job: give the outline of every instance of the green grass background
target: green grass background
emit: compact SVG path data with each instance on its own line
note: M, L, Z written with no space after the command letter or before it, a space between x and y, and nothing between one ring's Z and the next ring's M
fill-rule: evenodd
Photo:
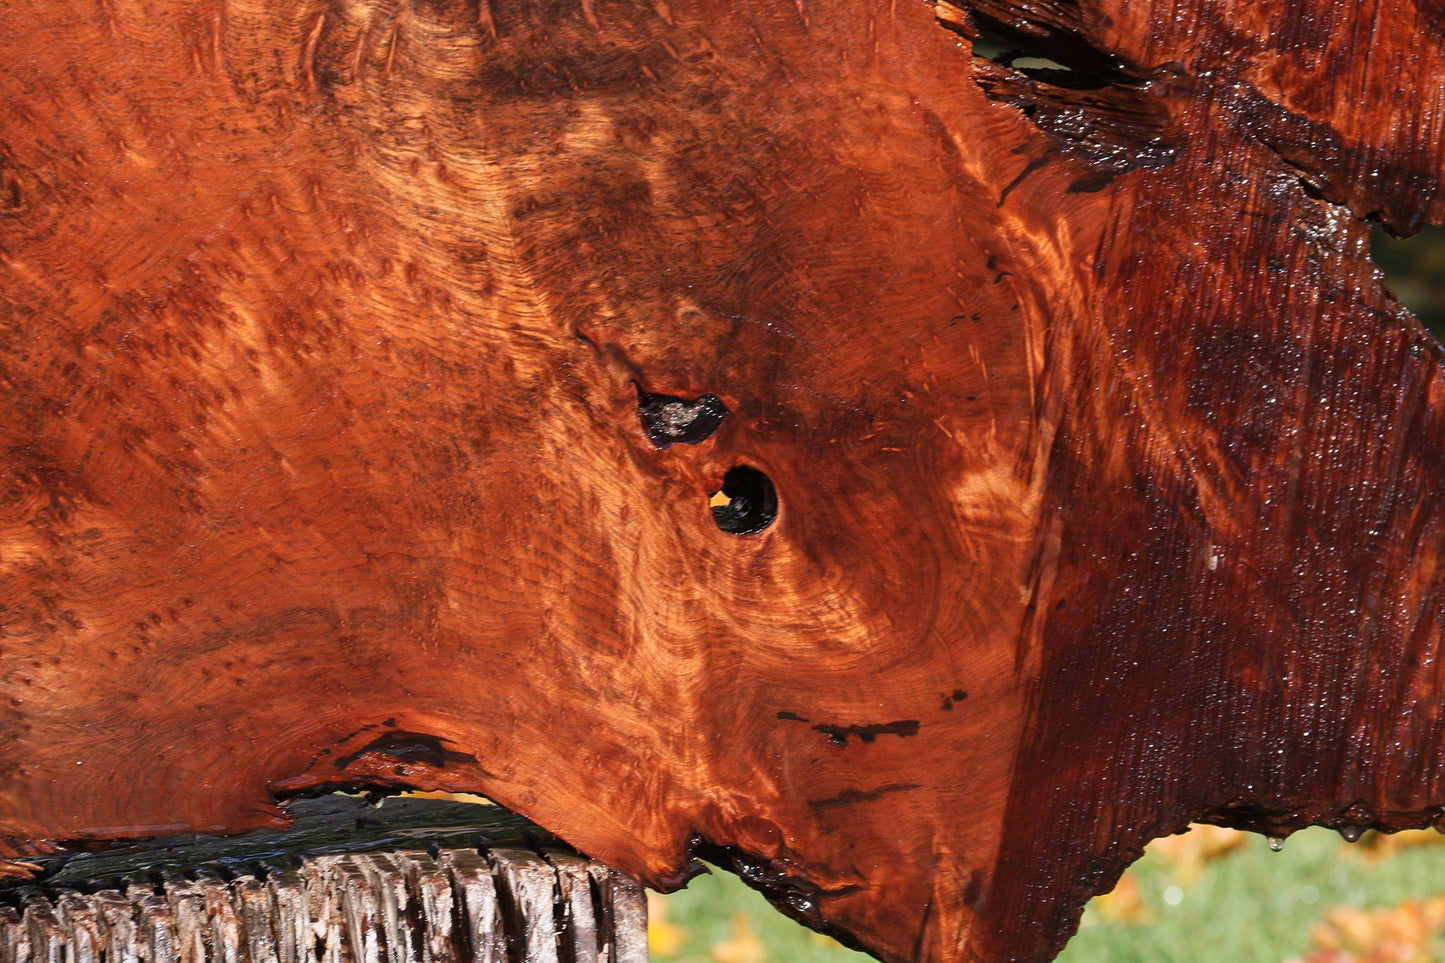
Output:
M1247 844L1205 864L1194 883L1180 885L1176 865L1149 850L1133 868L1148 921L1134 924L1104 922L1091 903L1078 934L1058 959L1064 963L1277 963L1304 956L1310 948L1310 930L1328 908L1336 906L1386 906L1445 892L1445 846L1416 846L1379 860L1370 859L1366 847L1346 844L1333 832L1314 828L1292 836L1281 853L1271 853L1263 837L1247 836ZM839 963L871 959L806 930L779 914L734 876L721 872L694 880L686 890L662 898L666 919L684 941L672 953L653 952L656 963L708 963L764 960L803 963ZM763 947L747 957L748 938L738 939L740 929ZM1166 892L1177 885L1181 892L1176 906L1166 902ZM1443 942L1436 958L1445 959Z

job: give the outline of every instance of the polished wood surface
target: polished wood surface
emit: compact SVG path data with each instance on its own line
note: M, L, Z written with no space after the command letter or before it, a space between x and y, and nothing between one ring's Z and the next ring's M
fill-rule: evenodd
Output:
M1420 827L1445 812L1440 671L1445 390L1439 347L1382 286L1367 257L1369 213L1402 232L1443 217L1445 40L1439 3L977 2L602 0L59 0L5 5L0 33L0 856L13 862L79 842L189 831L236 832L284 823L276 799L343 785L483 792L595 857L661 888L684 882L698 854L729 862L791 914L891 960L1047 959L1146 841L1200 819L1280 834L1307 824ZM984 34L1071 68L1060 71L974 55Z

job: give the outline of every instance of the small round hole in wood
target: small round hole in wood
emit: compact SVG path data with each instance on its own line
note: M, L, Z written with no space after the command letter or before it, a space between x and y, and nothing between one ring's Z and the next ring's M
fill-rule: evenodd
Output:
M729 470L724 477L721 491L712 494L710 502L714 520L721 531L736 535L754 534L767 528L777 516L778 503L775 488L766 474L749 466L738 466Z

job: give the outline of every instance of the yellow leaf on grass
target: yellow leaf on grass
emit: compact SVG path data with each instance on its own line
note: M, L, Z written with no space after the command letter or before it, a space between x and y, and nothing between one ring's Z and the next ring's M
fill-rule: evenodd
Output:
M1088 910L1101 921L1118 925L1138 925L1152 922L1153 915L1144 901L1135 874L1126 870L1112 891L1092 901Z
M667 956L677 953L681 948L686 938L686 931L670 922L667 917L667 901L660 895L649 891L647 895L648 911L648 923L647 934L649 953L654 956Z
M711 956L718 963L761 963L767 958L766 946L755 935L746 916L740 913L733 915L731 922L731 936L727 939L713 945Z
M494 802L486 797L474 794L442 791L410 791L399 795L401 797L464 802L473 804L495 806Z
M1408 830L1392 834L1369 832L1356 844L1345 847L1349 853L1371 864L1393 856L1404 850L1422 846L1436 846L1445 843L1445 836L1434 830Z
M1246 845L1250 837L1241 832L1211 825L1193 824L1186 833L1157 839L1150 843L1149 849L1171 866L1171 876L1180 886L1187 887L1197 881L1207 863Z
M1350 906L1339 906L1329 909L1311 932L1311 950L1299 963L1434 963L1439 960L1442 936L1445 932L1445 897L1435 897L1428 900L1408 900L1395 906L1368 909Z

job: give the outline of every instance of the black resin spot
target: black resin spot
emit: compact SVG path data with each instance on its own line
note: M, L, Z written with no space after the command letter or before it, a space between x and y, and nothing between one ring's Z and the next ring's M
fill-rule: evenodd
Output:
M671 443L698 444L713 434L731 412L716 395L706 394L692 401L672 396L639 392L639 415L650 440L658 448L667 448Z

